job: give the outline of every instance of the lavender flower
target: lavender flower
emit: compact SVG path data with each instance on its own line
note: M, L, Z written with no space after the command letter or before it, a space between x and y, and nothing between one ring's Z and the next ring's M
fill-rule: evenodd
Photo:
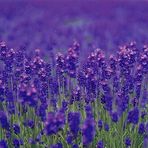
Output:
M16 134L20 134L20 126L18 124L14 124L13 127L14 133Z
M0 121L1 127L7 130L11 127L10 126L6 115L3 111L0 111Z
M116 123L117 121L118 123L118 113L116 112L115 112L111 113L111 115L112 121Z
M143 134L145 131L145 124L144 123L140 123L139 126L138 132L139 134Z
M14 139L13 142L13 144L15 148L19 148L20 146L20 141L18 139Z
M100 140L99 142L98 140L97 147L98 148L104 148L104 144L102 140Z
M146 134L144 137L144 141L143 148L147 148L148 144L148 136Z
M45 126L46 134L49 135L55 134L60 130L62 129L65 123L65 117L64 113L60 112L55 113L53 112L49 112L48 115L47 121L45 122Z
M5 140L1 140L0 143L0 147L4 148L8 148L8 145L6 141Z
M80 113L78 112L70 112L68 115L68 119L70 130L73 134L75 137L76 137L80 128L79 126L80 122Z
M58 144L51 145L50 148L63 148L62 143L56 143Z
M101 130L103 126L103 121L101 120L98 121L98 126L99 130Z
M133 109L129 111L127 119L127 122L130 123L137 124L139 120L139 109L137 108L133 108Z
M87 118L83 124L82 129L83 143L83 145L88 145L93 141L95 134L95 123L93 119L91 118Z
M108 132L109 130L109 125L106 123L104 123L104 130Z
M125 143L126 147L132 146L131 145L131 139L128 137L125 138Z

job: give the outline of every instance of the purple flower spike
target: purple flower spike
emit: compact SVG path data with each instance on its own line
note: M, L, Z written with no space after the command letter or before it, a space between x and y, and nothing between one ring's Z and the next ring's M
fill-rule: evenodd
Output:
M60 112L55 113L53 112L49 112L48 115L47 119L45 123L45 130L47 135L50 135L55 134L60 130L62 129L65 123L65 117L64 113Z
M3 128L7 130L9 130L10 126L6 115L3 111L0 111L0 123L2 127Z
M80 128L79 126L80 124L81 116L80 118L80 113L78 112L70 112L68 115L68 121L70 129L70 130L74 136L75 137L76 137Z
M112 114L111 112L111 117L112 121L116 123L117 121L118 123L118 117L119 119L118 114L117 112L113 112Z
M93 118L87 118L83 124L82 129L83 143L83 145L88 145L93 141L95 134L95 122Z
M138 108L134 108L128 112L127 122L129 123L138 124L139 118L139 109Z
M103 121L101 120L98 121L98 126L99 130L101 130L103 126Z
M8 148L8 145L6 141L5 140L1 140L0 143L0 147L3 148Z
M63 148L62 143L56 143L58 144L51 145L50 148Z
M128 137L126 137L125 140L125 144L127 148L130 146L131 146L131 139Z
M138 133L140 134L144 134L145 130L145 124L144 123L140 123L139 126Z
M97 147L98 148L104 148L104 144L102 140L100 140L99 142L98 140Z

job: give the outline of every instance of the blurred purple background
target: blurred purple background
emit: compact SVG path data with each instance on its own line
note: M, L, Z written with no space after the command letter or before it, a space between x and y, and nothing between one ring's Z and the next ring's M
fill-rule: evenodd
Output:
M138 44L140 46L148 42L148 1L108 1L86 0L47 0L49 1L41 0L28 1L26 0L17 0L10 1L6 0L0 0L0 41L5 41L8 46L15 48L25 48L30 51L36 48L41 48L45 54L49 50L55 52L59 51L63 51L71 45L74 40L80 42L82 53L82 55L86 54L90 51L97 47L101 48L106 51L107 54L118 49L118 46L131 41L135 40Z

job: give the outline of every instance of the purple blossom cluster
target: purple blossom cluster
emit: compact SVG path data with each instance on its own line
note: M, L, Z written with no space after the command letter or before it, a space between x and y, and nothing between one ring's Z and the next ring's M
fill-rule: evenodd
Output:
M12 139L13 135L20 135L24 133L23 128L30 130L33 135L28 137L28 143L44 145L46 147L47 143L45 141L44 136L49 136L53 138L50 144L50 147L60 147L64 146L63 138L68 145L75 147L81 144L85 147L91 146L101 147L108 146L107 141L103 137L101 141L98 135L102 132L110 133L113 129L112 124L119 125L121 124L120 130L124 132L128 129L134 132L135 130L142 137L143 141L142 143L146 143L147 139L147 129L148 123L147 116L148 98L147 100L148 64L148 47L145 45L142 50L138 49L135 42L120 47L119 52L115 55L111 55L108 59L105 55L103 51L97 48L95 51L90 54L84 63L79 63L80 49L80 45L76 41L67 51L67 53L58 53L56 58L51 62L45 61L41 56L40 50L37 48L31 58L23 49L15 50L7 47L5 43L2 41L0 51L1 68L0 75L0 96L1 104L0 119L2 133L3 131L1 145L11 145L11 140L14 147L19 147L25 143L23 137L20 139L16 138ZM134 143L134 139L131 139L132 135L128 135L125 138L125 145L128 147ZM55 139L61 143L56 144L52 141L57 134L60 138Z

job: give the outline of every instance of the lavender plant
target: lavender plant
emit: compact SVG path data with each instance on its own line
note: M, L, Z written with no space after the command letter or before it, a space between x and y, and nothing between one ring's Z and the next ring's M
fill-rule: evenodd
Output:
M66 0L49 0L51 1L38 0L22 1L2 0L0 2L0 148L148 148L148 45L148 16L148 3L145 1L105 1L87 0L83 1L77 0L72 1Z
M68 49L66 53L58 53L54 61L48 61L44 60L39 49L37 49L31 57L22 49L17 50L8 48L4 42L2 42L0 48L0 59L1 63L0 80L0 147L6 148L9 147L28 147L38 147L43 148L47 147L56 148L80 148L84 147L109 148L127 147L136 148L147 148L148 144L148 100L147 96L148 88L148 47L145 45L143 49L139 49L134 42L120 47L117 53L109 57L105 57L105 53L99 49L94 50L82 64L80 61L80 44L76 42Z

